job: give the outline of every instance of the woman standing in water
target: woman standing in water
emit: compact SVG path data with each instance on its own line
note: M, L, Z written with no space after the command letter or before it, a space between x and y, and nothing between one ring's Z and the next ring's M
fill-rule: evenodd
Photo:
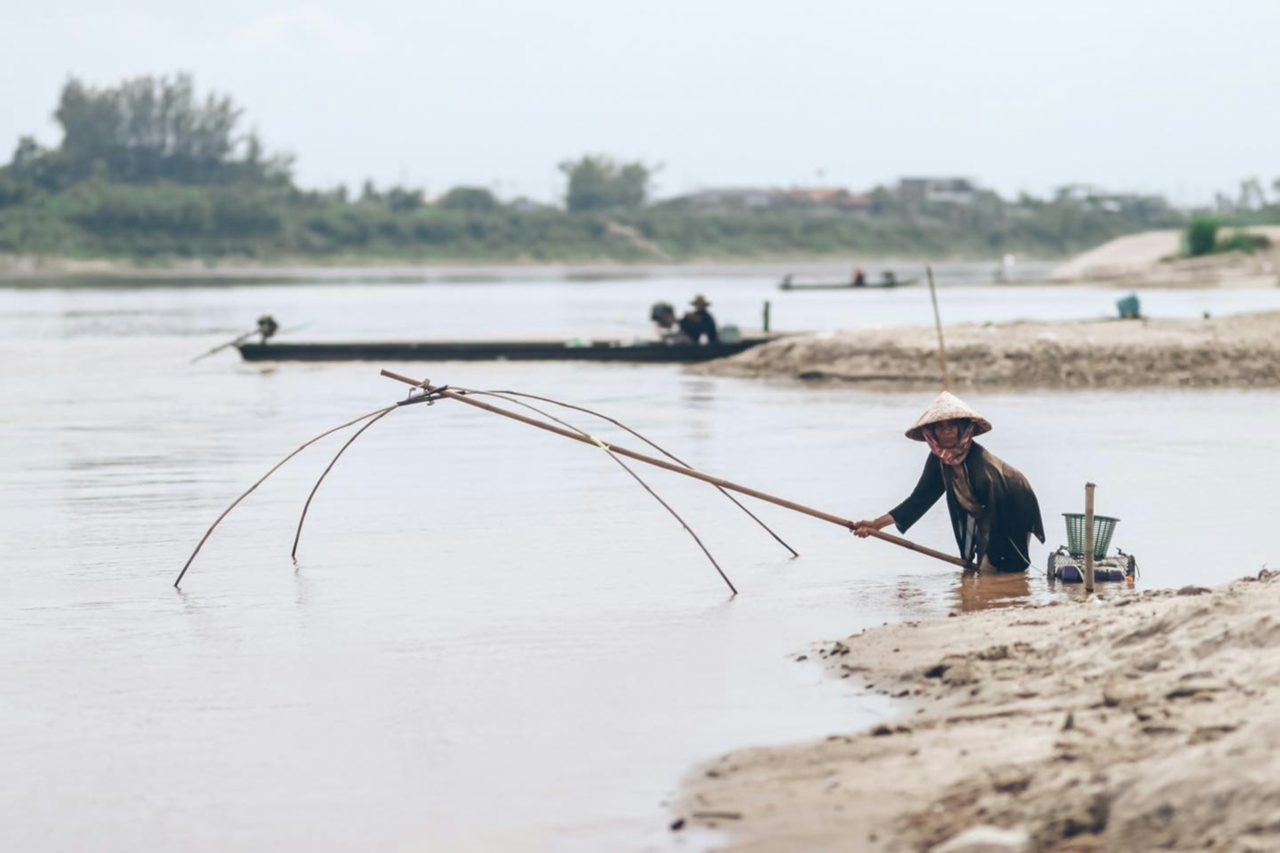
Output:
M958 398L944 390L905 435L912 440L927 442L931 451L919 481L910 497L878 519L855 522L853 532L860 537L894 524L904 534L944 493L961 558L981 570L1018 573L1027 570L1030 537L1033 533L1043 543L1045 538L1038 502L1029 482L1019 471L972 440L992 429L992 425Z

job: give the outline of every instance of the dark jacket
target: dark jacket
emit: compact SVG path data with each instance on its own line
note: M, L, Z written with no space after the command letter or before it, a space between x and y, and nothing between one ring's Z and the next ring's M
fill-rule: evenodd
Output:
M1029 564L1025 553L1030 534L1034 534L1043 544L1045 537L1038 501L1028 481L1019 471L974 442L963 464L975 499L982 504L982 511L977 519L978 536L967 536L969 513L955 497L954 475L940 459L930 453L917 486L908 498L890 512L899 531L904 533L930 509L945 492L950 516L961 558L977 566L984 555L996 571L1024 571Z
M701 338L705 336L709 344L718 344L718 332L714 318L708 311L688 311L678 322L680 329L695 343L702 343Z

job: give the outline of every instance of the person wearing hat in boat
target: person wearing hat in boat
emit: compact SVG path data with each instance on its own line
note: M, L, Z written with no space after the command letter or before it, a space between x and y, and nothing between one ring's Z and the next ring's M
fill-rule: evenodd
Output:
M894 524L903 534L945 494L960 557L975 568L1006 572L1023 572L1029 565L1029 544L1032 533L1043 543L1045 538L1038 500L1025 476L972 439L993 429L990 423L958 398L944 390L905 435L910 439L928 443L930 453L916 488L902 503L877 519L854 522L853 531L859 538Z
M704 336L708 344L718 344L718 334L715 320L707 310L710 304L703 295L697 295L691 303L694 310L686 312L679 321L680 328L693 343L703 343Z

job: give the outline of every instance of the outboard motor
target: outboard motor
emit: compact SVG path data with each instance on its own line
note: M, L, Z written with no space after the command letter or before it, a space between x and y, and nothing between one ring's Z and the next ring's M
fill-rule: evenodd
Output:
M269 338L273 337L279 329L278 324L271 315L261 315L257 321L257 332L261 337L261 343L265 344Z
M658 302L651 305L650 316L651 320L664 329L668 329L672 327L676 324L677 320L675 309L670 303L662 302Z

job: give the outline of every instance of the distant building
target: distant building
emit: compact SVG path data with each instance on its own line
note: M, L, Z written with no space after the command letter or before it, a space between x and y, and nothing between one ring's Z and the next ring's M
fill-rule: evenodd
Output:
M704 190L671 199L665 203L679 209L701 213L747 213L756 211L801 208L829 214L845 213L866 214L872 210L872 197L864 194L854 194L842 187L794 187L785 189L732 188Z
M897 194L905 203L918 205L945 204L968 205L974 201L977 195L977 189L972 182L964 178L903 178L898 183Z
M844 197L838 200L837 205L841 210L852 213L869 214L873 211L873 200L871 194L846 194Z
M842 187L794 187L778 193L788 202L825 207L833 211L864 214L869 213L872 208L872 196L865 194L855 194Z
M1099 193L1098 189L1092 185L1076 183L1078 184L1068 184L1057 188L1054 192L1055 200L1061 201L1070 200L1082 202Z
M774 205L778 199L777 194L773 190L749 188L724 188L704 190L671 199L670 203L690 211L708 213L748 212L765 209Z
M1071 200L1094 208L1112 212L1128 212L1151 213L1167 210L1169 206L1167 200L1157 195L1144 195L1133 193L1109 193L1093 185L1083 184L1070 184L1057 188L1054 200L1061 201Z
M781 191L781 195L790 200L818 204L832 203L842 196L848 195L847 190L835 187L795 187Z
M535 212L553 209L555 206L540 202L521 196L511 201L507 206L512 210L518 212Z

